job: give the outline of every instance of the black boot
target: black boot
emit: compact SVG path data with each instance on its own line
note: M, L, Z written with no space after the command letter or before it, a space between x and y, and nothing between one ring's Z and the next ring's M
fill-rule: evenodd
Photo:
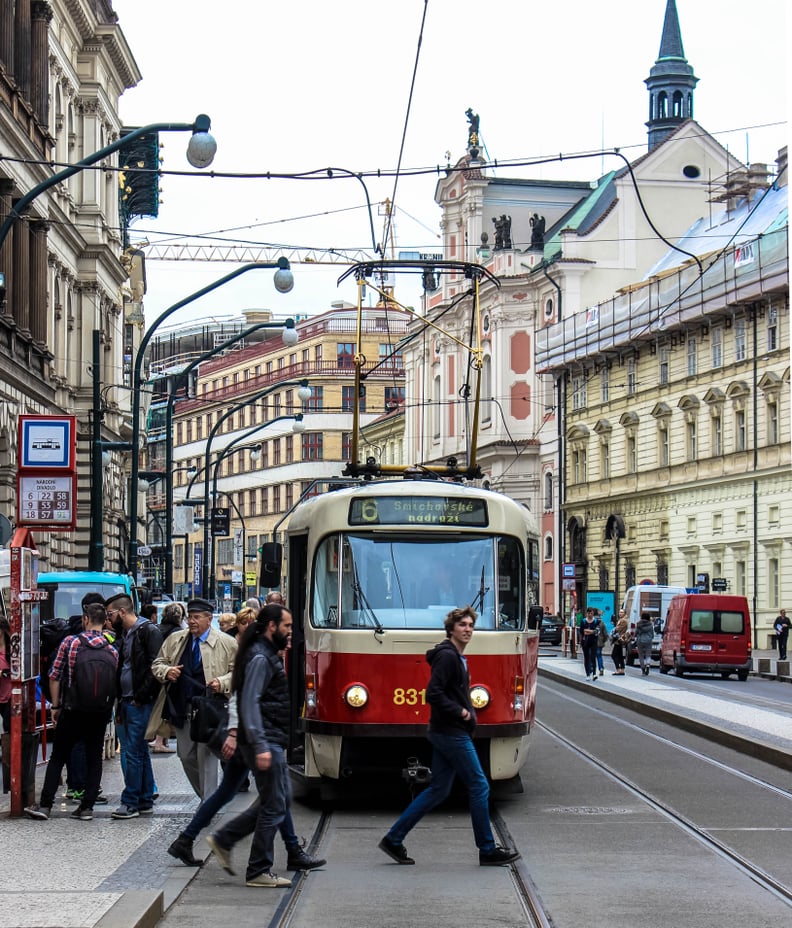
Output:
M173 857L181 861L187 866L198 867L202 866L202 861L193 857L193 840L181 833L168 849L168 853Z
M292 870L308 870L323 867L326 863L326 859L314 858L307 854L303 848L298 846L298 847L288 849L287 869Z

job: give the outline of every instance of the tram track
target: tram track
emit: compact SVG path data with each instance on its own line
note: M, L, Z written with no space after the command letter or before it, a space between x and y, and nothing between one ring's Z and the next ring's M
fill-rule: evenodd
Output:
M670 821L689 836L730 863L773 896L792 908L792 888L776 878L706 830L700 827L680 811L644 789L637 783L597 757L592 753L547 724L537 720L535 724L571 752L583 759L610 779L619 784L644 803ZM757 779L758 784L791 799L792 794ZM747 779L755 779L732 767L730 771ZM700 754L701 759L711 763L720 763ZM656 737L654 733L641 731ZM669 741L675 748L680 746ZM688 748L683 749L692 754ZM727 765L721 765L725 770Z
M291 924L303 894L307 888L310 871L297 871L292 878L292 885L285 892L271 919L267 924L267 928L288 928ZM311 855L316 854L331 825L333 811L323 810L305 850Z
M526 916L528 928L552 928L554 924L546 912L537 888L530 876L525 861L521 858L510 865L511 873L515 891ZM502 845L508 847L514 847L515 843L505 821L497 809L493 809L491 813L491 819L494 830Z

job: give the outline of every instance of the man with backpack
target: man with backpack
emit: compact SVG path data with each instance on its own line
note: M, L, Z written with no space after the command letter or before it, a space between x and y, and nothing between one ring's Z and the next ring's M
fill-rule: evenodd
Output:
M93 817L93 807L98 794L101 778L105 730L112 713L117 691L117 653L109 644L102 631L106 616L105 607L94 603L85 606L83 617L84 631L78 635L70 635L62 641L49 673L53 719L56 727L53 750L48 763L39 803L24 808L25 815L34 820L47 820L50 816L62 771L75 745L82 742L85 746L86 764L85 790L80 805L70 814L75 820L90 821Z

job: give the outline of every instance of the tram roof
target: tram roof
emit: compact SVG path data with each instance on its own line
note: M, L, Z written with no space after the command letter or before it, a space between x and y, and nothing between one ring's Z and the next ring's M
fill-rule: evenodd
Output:
M341 511L347 512L352 499L362 497L392 497L407 496L427 498L441 496L457 499L468 497L482 498L495 504L494 510L522 519L528 534L538 536L538 531L535 516L524 504L495 491L440 480L422 479L418 480L394 479L395 480L362 481L358 484L335 489L307 499L296 508L287 525L287 531L307 529L320 512L334 511L338 529L347 519L341 517ZM450 526L425 526L429 530L440 531L447 530ZM493 518L487 528L497 530L499 526ZM396 526L381 526L382 530L392 529ZM497 523L502 523L503 519L498 519Z

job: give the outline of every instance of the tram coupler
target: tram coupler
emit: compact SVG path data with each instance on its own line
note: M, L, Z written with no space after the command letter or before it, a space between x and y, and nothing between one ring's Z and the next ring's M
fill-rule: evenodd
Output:
M410 757L406 760L407 765L402 771L402 777L406 782L413 796L419 787L424 787L430 784L432 776L431 768L420 763L419 759L415 757Z

